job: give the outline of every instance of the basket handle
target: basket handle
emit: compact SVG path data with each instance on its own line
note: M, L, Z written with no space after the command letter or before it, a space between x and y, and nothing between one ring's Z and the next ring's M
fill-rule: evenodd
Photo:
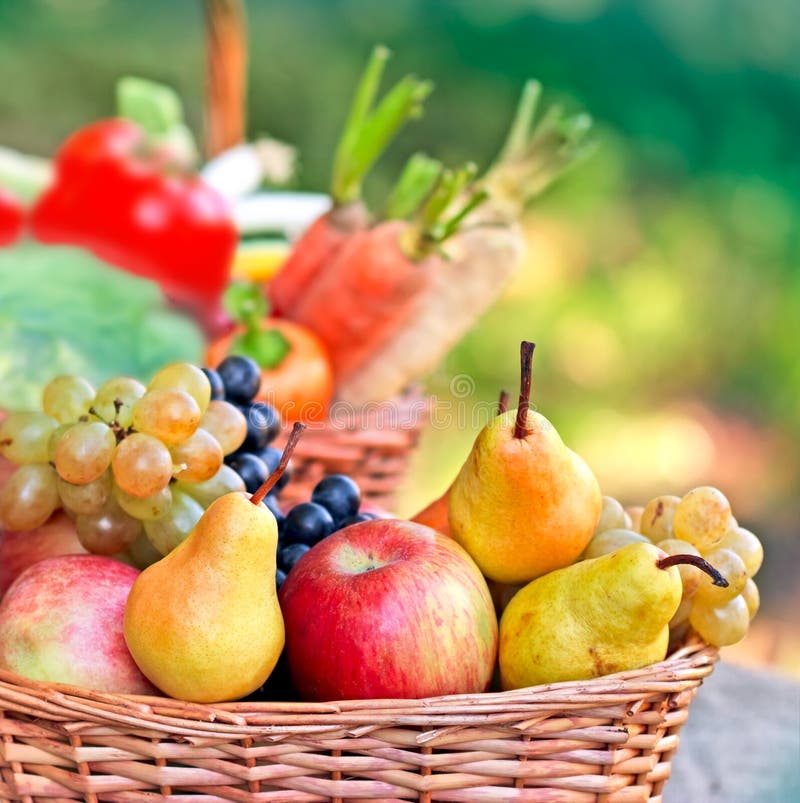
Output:
M245 9L243 0L204 0L206 55L205 134L204 148L206 157L210 158L224 150L244 141L246 124L246 96L248 61L247 26Z

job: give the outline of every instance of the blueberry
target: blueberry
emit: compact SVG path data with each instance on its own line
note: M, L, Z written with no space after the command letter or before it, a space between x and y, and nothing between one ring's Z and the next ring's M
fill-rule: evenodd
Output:
M339 529L355 524L375 519L371 514L366 513L358 513L348 517L339 523Z
M276 588L279 590L283 584L286 578L286 572L279 568L276 571Z
M247 422L247 429L245 437L237 452L256 452L266 447L277 435L280 431L280 417L275 408L262 402L250 403L239 407Z
M226 463L240 476L244 483L247 491L252 494L262 485L269 475L267 467L262 460L253 454L243 453L238 453L226 458Z
M282 456L282 450L272 446L267 446L256 452L256 455L265 462L270 473L276 469ZM281 490L290 481L292 473L290 460L283 473L274 486L276 490Z
M272 512L274 517L275 517L279 532L282 528L285 520L285 515L280 507L279 501L274 493L270 492L264 499L264 503L268 509Z
M222 379L218 372L209 368L203 368L201 369L209 381L211 388L211 400L225 400L225 387Z
M316 484L311 495L311 501L323 506L328 510L335 521L340 522L357 513L361 503L361 496L359 486L349 477L342 474L335 474L324 478Z
M227 400L239 404L245 404L251 402L259 389L261 381L261 369L255 361L248 357L240 355L229 355L217 366L217 371L221 378L224 386Z
M279 549L277 555L277 563L279 568L287 574L302 556L309 551L311 547L307 544L303 543L289 543Z
M309 545L314 545L334 531L335 527L334 521L330 513L322 506L312 502L304 502L295 506L287 512L284 528L284 536L287 542L291 542Z

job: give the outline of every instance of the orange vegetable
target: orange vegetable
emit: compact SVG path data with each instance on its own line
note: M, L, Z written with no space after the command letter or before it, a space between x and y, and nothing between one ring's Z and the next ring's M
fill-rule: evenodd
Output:
M262 317L255 321L251 320L238 323L231 331L211 342L207 349L206 360L209 367L216 368L225 357L234 353L252 357L262 368L262 382L256 398L274 406L286 421L316 422L326 419L334 387L333 372L326 348L319 338L305 327L284 319ZM266 343L268 348L260 348Z

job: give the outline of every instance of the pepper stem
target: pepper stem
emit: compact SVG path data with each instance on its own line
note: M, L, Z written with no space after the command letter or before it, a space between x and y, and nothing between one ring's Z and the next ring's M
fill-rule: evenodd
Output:
M300 422L296 422L289 437L279 462L275 469L265 481L250 498L251 502L256 505L260 504L269 492L279 480L285 471L293 452L306 425Z
M514 438L523 439L528 435L527 418L530 405L532 362L533 353L536 344L528 341L522 341L520 348L521 374L520 395L514 431Z
M659 569L664 569L676 565L687 564L692 565L700 569L710 576L715 586L723 587L728 587L729 583L717 569L700 556L689 554L676 554L667 556L656 561L656 564Z

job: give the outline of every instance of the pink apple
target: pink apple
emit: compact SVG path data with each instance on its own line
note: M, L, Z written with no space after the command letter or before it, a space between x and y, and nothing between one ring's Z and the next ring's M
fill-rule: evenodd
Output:
M56 512L43 526L27 531L0 531L0 600L13 581L24 569L42 559L68 554L85 554L86 550L79 542L73 521L63 512Z
M5 458L0 456L0 489L4 485L6 481L17 468L17 466ZM0 420L2 420L1 415Z
M286 626L286 656L292 680L303 699L316 701L373 698L411 698L486 691L491 681L496 657L498 633L496 616L488 587L477 565L456 542L423 525L396 519L379 519L352 525L329 536L300 558L283 584L279 596Z
M140 571L113 558L95 555L68 555L40 560L20 574L0 602L0 667L31 679L64 683L107 692L133 694L158 694L138 669L125 644L122 626L125 603L134 581Z

